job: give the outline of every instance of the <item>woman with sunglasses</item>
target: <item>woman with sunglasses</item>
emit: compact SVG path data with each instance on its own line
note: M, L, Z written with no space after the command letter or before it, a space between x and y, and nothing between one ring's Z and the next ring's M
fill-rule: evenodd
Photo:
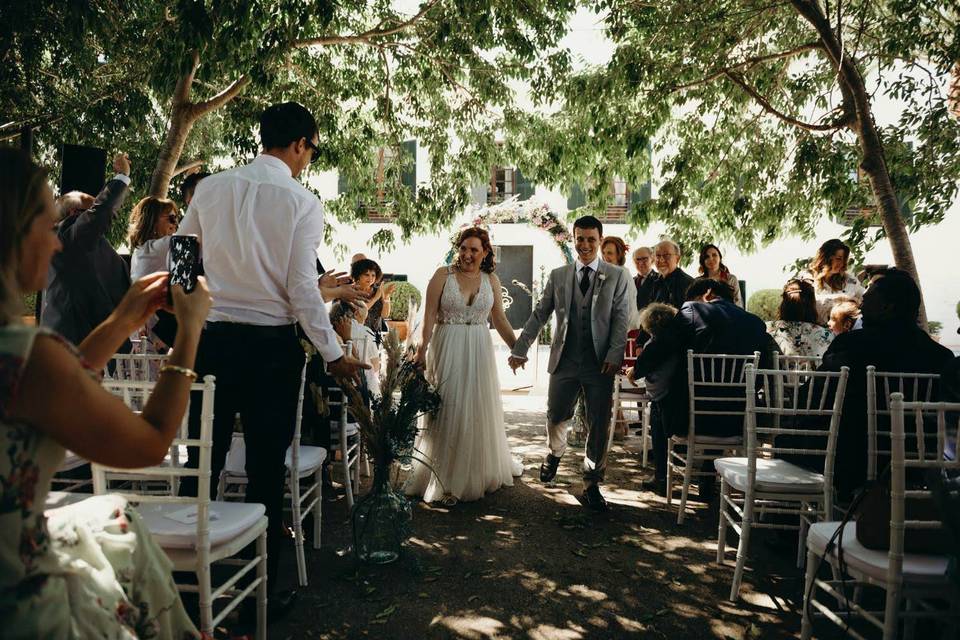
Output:
M145 197L137 203L131 213L127 241L132 253L130 268L131 279L135 281L145 275L159 271L166 271L171 237L175 232L179 224L179 214L177 206L173 201L165 198ZM151 331L166 345L172 345L176 332L176 320L172 314L159 310L156 315L156 319L148 322Z

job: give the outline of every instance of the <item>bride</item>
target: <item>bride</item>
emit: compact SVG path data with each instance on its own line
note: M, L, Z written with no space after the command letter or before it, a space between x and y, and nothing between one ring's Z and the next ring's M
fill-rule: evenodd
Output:
M438 387L443 402L435 417L427 416L416 444L419 454L429 465L417 461L405 490L408 495L421 496L426 503L441 500L447 503L477 500L503 486L513 486L512 475L522 475L522 466L512 459L506 438L500 389L488 323L488 318L510 349L517 340L503 310L500 281L494 273L494 256L488 233L477 227L462 230L456 244L458 254L454 264L437 270L427 288L422 342L415 356L417 364L426 367L427 378Z

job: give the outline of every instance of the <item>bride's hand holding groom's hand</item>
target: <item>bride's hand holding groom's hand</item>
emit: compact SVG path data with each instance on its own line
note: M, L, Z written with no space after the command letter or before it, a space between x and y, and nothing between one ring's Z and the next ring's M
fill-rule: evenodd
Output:
M517 368L525 369L526 358L522 358L512 355L508 357L508 363L510 367L514 374L515 374Z

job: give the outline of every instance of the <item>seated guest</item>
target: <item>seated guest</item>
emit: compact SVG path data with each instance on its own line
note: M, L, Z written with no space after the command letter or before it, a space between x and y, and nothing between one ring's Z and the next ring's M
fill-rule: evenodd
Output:
M834 338L834 333L817 323L818 318L814 288L810 282L798 279L791 279L784 287L778 311L778 319L767 323L767 329L782 353L789 356L810 356L821 357Z
M171 235L176 231L179 220L178 210L174 201L164 198L148 197L139 201L131 213L127 241L132 253L131 258L130 277L134 280L154 272L167 270ZM160 309L148 325L151 331L166 345L173 344L177 323L172 315Z
M116 174L105 186L95 201L64 199L65 216L57 225L57 235L63 250L53 257L43 300L41 324L55 331L77 345L96 327L112 313L130 286L129 268L106 238L108 232L128 192L130 163L126 155L121 153L114 158L113 164ZM128 351L131 344L125 340L121 350Z
M375 261L365 258L361 258L351 264L351 276L355 284L356 290L370 297L364 302L367 311L365 325L376 331L380 331L384 318L389 318L392 309L391 296L397 286L395 282L383 283L383 274L381 268Z
M744 307L741 295L739 281L724 264L722 260L722 255L718 247L713 244L707 244L701 248L699 256L699 273L701 278L708 278L724 282L730 286L734 293L734 303L741 307Z
M659 401L652 403L651 422L657 492L665 492L667 465L667 439L673 435L686 435L688 428L689 414L687 375L685 353L690 348L696 353L735 354L752 354L755 350L762 353L761 366L770 366L770 358L775 347L767 334L764 321L734 304L732 289L725 283L710 279L697 279L688 290L689 300L683 304L674 319L640 355L634 368L627 373L632 382L661 368L672 358L680 356L680 364L675 371L666 394ZM743 421L739 416L716 416L697 429L702 435L731 436L742 433ZM701 496L709 494L711 485L708 478L703 485Z
M860 318L860 306L854 299L839 299L834 305L830 312L830 318L828 324L829 329L833 334L838 335L842 334L857 328L857 323Z
M136 512L117 496L98 496L51 512L49 526L44 510L52 479L68 449L89 460L114 467L133 468L159 464L167 454L186 410L198 339L211 302L203 279L195 292L187 296L178 286L173 290L174 309L181 328L168 362L141 414L134 413L99 384L99 374L124 339L160 307L166 296L166 273L156 273L136 281L123 296L118 307L76 347L49 329L17 325L21 295L43 288L52 256L60 249L54 202L44 171L20 151L0 147L0 381L0 446L6 453L0 459L0 575L0 615L3 638L134 637L173 639L200 637L185 612L171 576L169 560L145 530Z
M846 244L837 239L832 239L822 244L810 265L810 270L814 283L818 312L818 323L825 325L829 322L830 309L842 298L850 298L858 302L862 299L865 289L853 274L847 272L850 250Z
M644 348L656 341L658 335L667 329L677 314L677 308L661 303L650 303L640 313L639 321L642 330L651 336ZM669 390L673 375L680 361L680 352L671 357L665 358L660 366L655 369L648 371L644 379L646 392L653 401L658 401L665 397Z
M916 325L922 295L915 282L906 272L891 268L877 275L864 295L861 308L863 329L837 335L824 355L821 370L838 371L844 366L850 367L838 434L834 477L841 499L849 497L866 480L867 458L866 391L866 367L873 364L878 371L926 373L940 373L953 359L952 352L931 339L929 335Z

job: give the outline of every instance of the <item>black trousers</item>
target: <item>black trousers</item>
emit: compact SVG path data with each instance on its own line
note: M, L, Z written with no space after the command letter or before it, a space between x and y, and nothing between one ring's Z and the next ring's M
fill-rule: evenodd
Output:
M217 484L231 443L235 414L240 413L246 447L247 503L264 503L269 521L268 534L268 587L275 588L279 556L285 540L283 521L285 479L285 455L294 435L300 377L305 355L293 325L272 327L210 321L202 333L195 367L199 376L212 375L216 377L210 495L215 498ZM190 407L190 437L199 437L201 402L196 397ZM196 495L198 485L193 477L181 484L182 495ZM187 467L197 468L199 462L197 449L190 448Z

